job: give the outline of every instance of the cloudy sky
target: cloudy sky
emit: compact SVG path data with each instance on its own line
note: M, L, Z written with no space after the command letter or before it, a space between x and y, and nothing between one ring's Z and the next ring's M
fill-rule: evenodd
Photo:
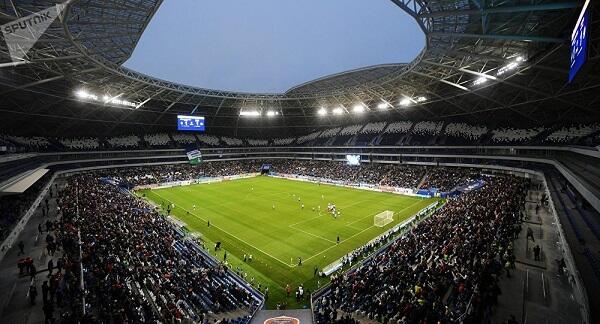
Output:
M389 0L169 0L165 0L145 32L132 57L125 66L146 74L171 81L207 88L251 92L283 92L296 85L324 76L370 65L389 63L410 62L424 47L424 36L414 20Z

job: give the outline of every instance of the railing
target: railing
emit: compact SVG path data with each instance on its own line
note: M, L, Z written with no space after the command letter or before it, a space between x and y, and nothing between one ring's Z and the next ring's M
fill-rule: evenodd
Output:
M5 239L0 246L0 262L4 257L8 251L13 245L16 241L18 237L35 212L37 208L43 200L49 190L50 187L54 181L57 175L53 175L49 181L44 187L36 199L25 213L13 228L11 232Z
M86 313L85 290L84 273L83 258L82 245L83 243L81 239L81 233L79 229L77 230L78 240L79 255L80 273L80 289L82 296L82 313L85 317ZM79 190L78 183L76 183L76 199L75 203L76 209L76 217L79 221L80 218L79 205Z
M590 323L590 314L588 298L586 291L582 283L581 275L580 274L576 267L570 247L566 240L567 239L555 208L555 204L553 201L549 188L548 181L544 175L543 180L543 185L545 193L549 200L550 211L554 221L559 239L559 247L565 259L565 263L567 267L567 271L572 274L570 281L574 289L574 295L578 302L581 308L580 310L583 319L583 323Z

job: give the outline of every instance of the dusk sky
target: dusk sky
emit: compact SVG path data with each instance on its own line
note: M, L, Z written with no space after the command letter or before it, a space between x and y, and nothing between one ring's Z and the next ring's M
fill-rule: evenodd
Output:
M331 74L376 64L409 62L424 48L424 35L414 20L389 0L253 0L165 0L143 35L132 57L124 66L146 74L171 81L206 88L250 92L283 92L296 85Z

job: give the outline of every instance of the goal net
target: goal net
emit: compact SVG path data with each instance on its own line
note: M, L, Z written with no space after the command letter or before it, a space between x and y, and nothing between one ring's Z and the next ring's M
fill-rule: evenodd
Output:
M389 211L384 211L374 216L374 226L381 227L383 227L392 222L393 222L393 217L394 213L395 212L387 210Z

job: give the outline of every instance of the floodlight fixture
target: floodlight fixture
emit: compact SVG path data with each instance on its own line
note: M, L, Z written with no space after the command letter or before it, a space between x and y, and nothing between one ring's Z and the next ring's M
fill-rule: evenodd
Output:
M243 110L241 111L240 112L240 116L251 117L257 117L261 115L261 113L259 111L255 110Z
M377 108L381 110L385 110L385 109L389 108L389 104L386 102L382 102L377 105Z
M353 108L353 112L358 113L363 113L365 110L365 108L363 104L356 104Z

